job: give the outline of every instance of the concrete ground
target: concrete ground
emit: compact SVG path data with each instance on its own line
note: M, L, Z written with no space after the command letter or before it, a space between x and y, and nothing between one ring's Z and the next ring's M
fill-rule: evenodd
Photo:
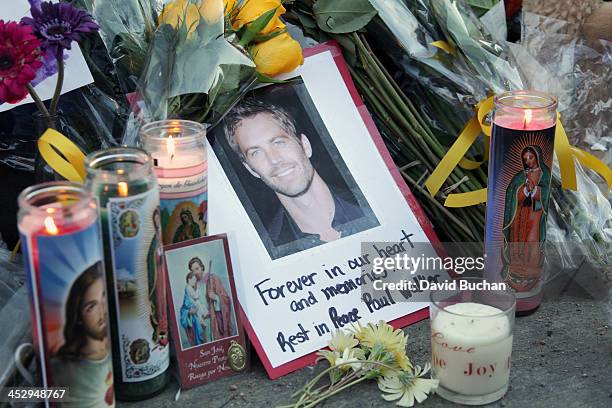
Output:
M612 324L612 285L604 279L603 272L582 271L572 276L562 274L547 284L545 300L534 314L516 319L510 389L504 398L487 406L491 407L594 408L612 407L612 338L610 331ZM269 408L290 403L290 395L314 376L323 366L302 369L275 381L269 380L263 368L254 355L252 371L223 379L181 393L179 400L175 402L178 385L173 381L160 396L140 403L118 403L119 408L137 406L152 408L173 406L207 408L257 407ZM374 382L360 384L322 403L320 407L346 408L351 407L395 407L383 400ZM409 336L408 354L413 362L421 365L430 358L429 321L425 320L405 329ZM434 395L419 405L425 408L451 407L456 405Z

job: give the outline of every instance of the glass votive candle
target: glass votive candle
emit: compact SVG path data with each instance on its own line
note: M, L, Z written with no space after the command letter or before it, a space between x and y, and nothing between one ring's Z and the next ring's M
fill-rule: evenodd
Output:
M152 157L153 166L160 186L160 193L161 215L164 244L178 243L193 239L199 238L206 235L207 221L207 170L206 127L200 123L184 120L173 119L152 122L143 126L140 131L141 139L143 147Z
M439 380L437 394L450 401L467 405L483 405L497 400L504 396L508 389L516 302L515 296L510 290L487 290L491 284L480 278L461 278L456 280L448 290L430 291L431 342L432 350L432 377Z

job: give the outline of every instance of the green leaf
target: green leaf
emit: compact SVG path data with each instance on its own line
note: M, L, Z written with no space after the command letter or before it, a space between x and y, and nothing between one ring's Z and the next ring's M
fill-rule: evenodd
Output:
M278 80L270 77L261 73L258 72L256 73L258 81L262 83L266 83L283 84L288 82L284 80Z
M368 0L318 0L313 7L313 13L318 26L322 30L327 32L336 34L353 32L359 30L369 23L377 13Z
M140 89L152 119L162 119L174 111L175 105L168 106L169 99L186 94L213 94L232 86L236 86L236 76L230 66L243 66L254 67L253 61L243 52L225 39L222 24L207 25L205 19L200 19L198 30L185 38L182 26L177 30L166 24L161 25L156 31L150 50L149 58L141 79Z
M298 18L300 22L303 27L312 28L316 28L317 26L316 21L310 16L302 12L296 11L294 13Z
M239 65L254 66L254 62L222 36L214 39L207 43L202 43L195 39L188 42L178 50L174 70L174 74L169 96L173 96L192 93L207 93L216 82L221 74L221 65Z
M252 40L256 43L264 42L284 33L288 31L285 29L281 29L283 30L277 30L265 35L256 35Z
M272 19L277 11L277 7L264 13L252 22L246 26L243 33L240 38L240 45L245 46L253 41L253 40L268 24Z

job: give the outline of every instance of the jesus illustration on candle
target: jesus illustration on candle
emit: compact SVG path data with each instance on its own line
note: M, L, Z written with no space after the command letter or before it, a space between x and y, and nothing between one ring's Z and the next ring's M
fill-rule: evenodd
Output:
M56 354L51 360L52 374L55 386L69 387L71 401L63 403L62 406L77 407L109 407L114 406L113 378L107 322L106 287L103 277L102 263L98 261L86 269L72 284L64 306L65 314L63 332L64 342Z
M505 279L517 293L531 290L537 283L540 275L543 261L542 244L545 240L546 228L547 205L549 192L550 170L544 163L541 146L535 145L528 145L521 150L522 169L512 179L506 191L503 230L505 242L503 255Z

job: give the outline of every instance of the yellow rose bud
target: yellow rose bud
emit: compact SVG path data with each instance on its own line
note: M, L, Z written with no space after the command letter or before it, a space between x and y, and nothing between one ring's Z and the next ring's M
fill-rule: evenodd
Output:
M260 32L260 34L265 35L270 33L276 30L285 28L285 24L280 20L280 16L286 11L282 5L280 0L244 0L237 14L234 24L234 28L247 24L252 22L265 13L275 8L276 12L269 23Z
M196 29L201 16L197 6L187 0L176 0L166 5L159 17L159 24L168 24L177 29L185 22L188 30L188 35L191 35Z
M262 74L273 77L282 73L287 73L292 71L304 62L301 45L296 41L286 32L256 45L252 49L252 53L256 66L256 70Z

